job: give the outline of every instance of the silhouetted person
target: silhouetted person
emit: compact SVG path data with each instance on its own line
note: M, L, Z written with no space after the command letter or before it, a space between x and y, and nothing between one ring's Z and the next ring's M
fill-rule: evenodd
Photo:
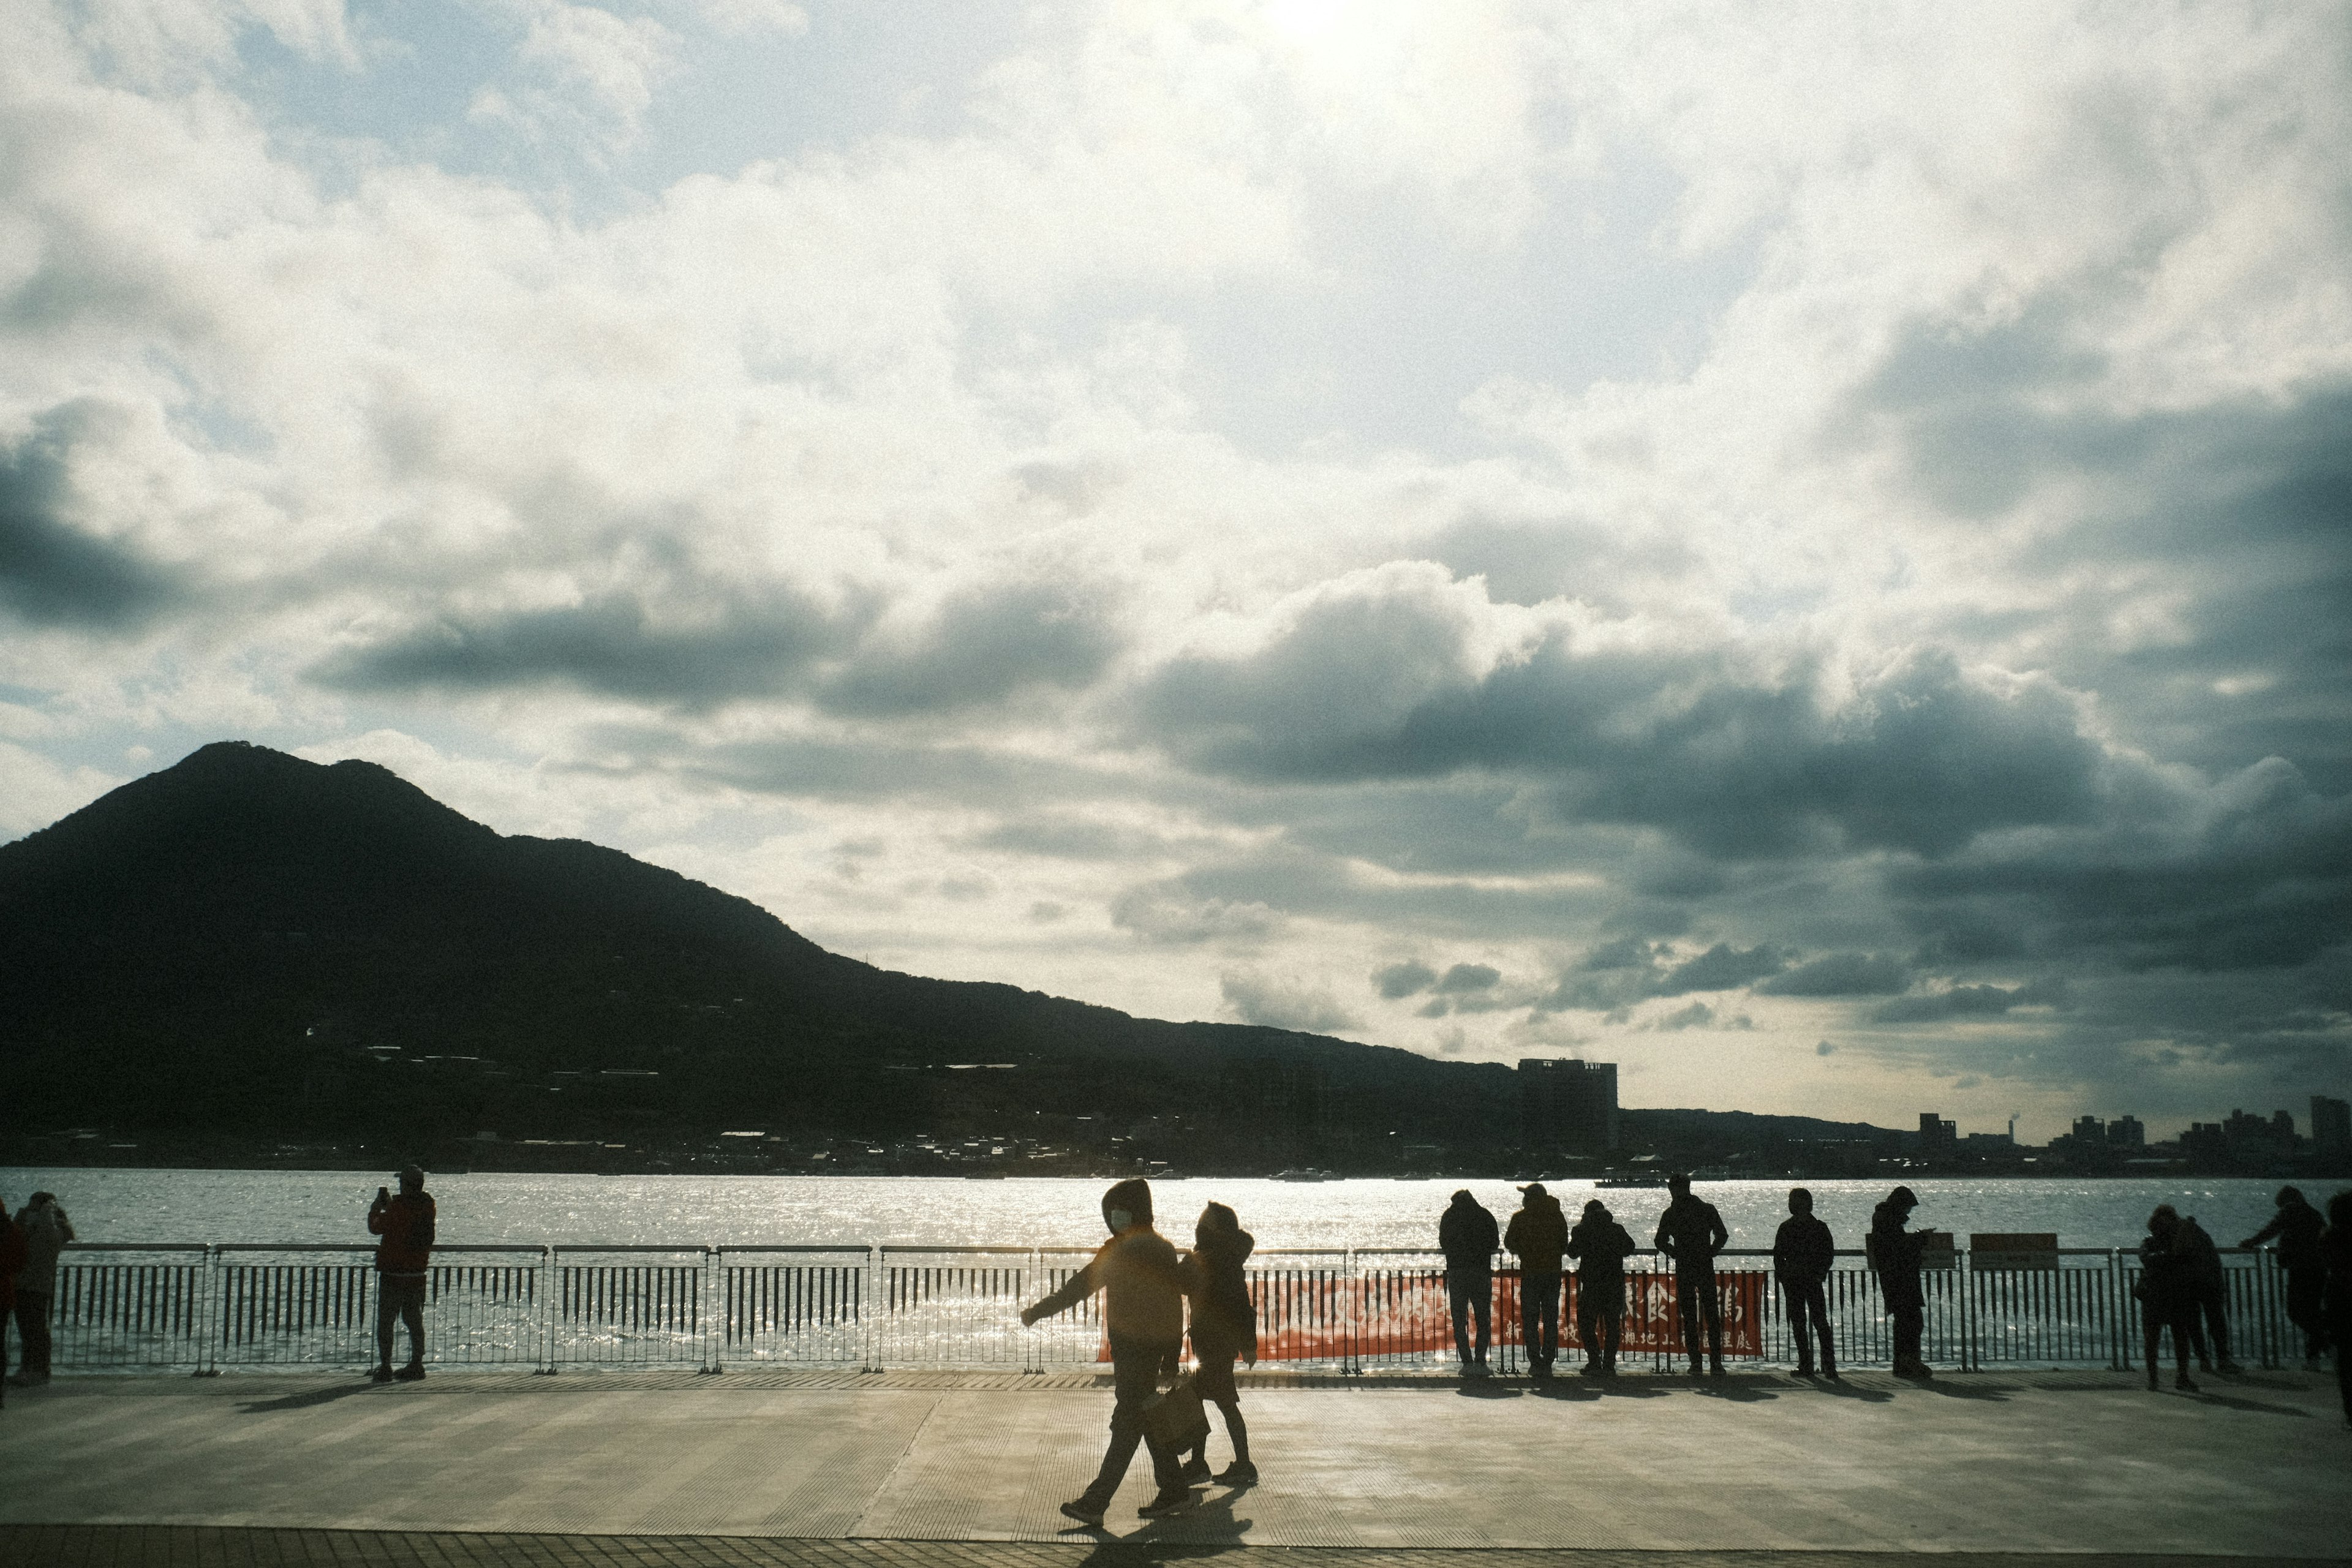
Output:
M1198 1282L1169 1242L1153 1228L1151 1191L1142 1179L1128 1179L1109 1187L1100 1205L1110 1237L1090 1261L1063 1286L1020 1313L1024 1326L1073 1307L1099 1290L1106 1296L1103 1314L1113 1365L1115 1396L1108 1445L1096 1478L1080 1497L1060 1506L1064 1515L1098 1529L1140 1443L1147 1445L1157 1485L1157 1495L1139 1510L1143 1517L1159 1518L1190 1506L1194 1497L1182 1479L1181 1460L1173 1447L1147 1432L1144 1409L1156 1395L1161 1365L1180 1352L1184 1328L1184 1296L1198 1291Z
M2331 1340L2324 1313L2324 1265L2316 1245L2326 1222L2295 1187L2284 1185L2275 1195L2276 1214L2261 1230L2238 1245L2252 1248L2275 1238L2277 1258L2287 1276L2286 1310L2291 1321L2305 1332L2306 1370L2317 1370Z
M436 1216L434 1200L424 1189L425 1173L413 1164L399 1173L400 1193L395 1196L381 1186L368 1215L368 1231L382 1237L374 1259L379 1277L377 1331L379 1364L372 1375L373 1382L420 1381L425 1375L423 1310ZM395 1373L392 1363L395 1315L407 1330L411 1353L408 1362Z
M2217 1247L2193 1215L2180 1219L2172 1247L2186 1263L2191 1296L2183 1321L2201 1371L2235 1374L2243 1370L2231 1360L2227 1316L2227 1275Z
M1563 1257L1569 1232L1561 1208L1540 1182L1521 1188L1523 1206L1513 1215L1504 1237L1504 1246L1517 1256L1520 1263L1522 1331L1533 1377L1549 1379L1558 1350Z
M2326 1215L2327 1226L2317 1243L2322 1269L2324 1321L2333 1336L2340 1397L2347 1426L2352 1426L2352 1192L2338 1192L2329 1199Z
M14 1315L21 1343L22 1368L15 1380L19 1386L37 1386L50 1382L52 1355L51 1314L59 1255L75 1236L69 1220L51 1193L35 1192L15 1221L26 1247L26 1259L16 1280Z
M1834 1262L1834 1239L1827 1225L1814 1216L1812 1196L1807 1188L1791 1188L1787 1197L1790 1217L1779 1226L1772 1250L1774 1271L1784 1298L1798 1363L1797 1376L1814 1375L1814 1340L1818 1334L1821 1373L1833 1380L1839 1377L1823 1287Z
M1634 1241L1599 1199L1586 1203L1579 1222L1570 1232L1566 1251L1578 1261L1577 1323L1587 1355L1581 1375L1612 1375L1621 1342L1625 1305L1624 1259L1635 1250Z
M0 1389L4 1389L6 1382L6 1321L16 1301L16 1279L26 1261L27 1250L24 1238L10 1219L4 1202L0 1202ZM5 1394L0 1393L0 1403L5 1403Z
M1201 1396L1220 1410L1234 1453L1232 1464L1214 1479L1231 1487L1254 1483L1258 1474L1250 1458L1246 1426L1241 1412L1234 1368L1237 1358L1254 1367L1256 1361L1256 1310L1249 1294L1244 1267L1255 1246L1254 1237L1239 1227L1236 1213L1224 1204L1209 1203L1197 1221L1191 1274L1194 1288L1190 1332L1198 1368L1195 1382ZM1187 1483L1203 1482L1211 1479L1206 1458L1207 1434L1204 1430L1181 1474Z
M2169 1328L2177 1362L2176 1388L2192 1392L2197 1386L2189 1375L2189 1349L2186 1320L2194 1310L2190 1261L2176 1247L2180 1219L2172 1205L2158 1205L2149 1216L2147 1234L2140 1246L2141 1273L2133 1289L2141 1303L2147 1385L2152 1392L2159 1387L2158 1360L2163 1332Z
M1727 1243L1728 1233L1716 1207L1690 1193L1690 1176L1677 1173L1669 1177L1670 1204L1660 1218L1653 1244L1674 1261L1676 1279L1676 1298L1682 1331L1694 1376L1701 1372L1700 1342L1702 1320L1707 1346L1709 1369L1714 1375L1723 1375L1721 1305L1713 1263L1717 1255Z
M1487 1354L1490 1343L1493 1261L1500 1242L1496 1220L1466 1189L1457 1190L1439 1225L1439 1247L1445 1258L1445 1276L1451 1320L1459 1363L1465 1376L1488 1376ZM1476 1335L1475 1359L1468 1333L1469 1319L1475 1315Z
M1908 1216L1919 1204L1916 1194L1906 1186L1897 1186L1874 1208L1867 1245L1869 1260L1878 1276L1881 1297L1893 1325L1894 1372L1898 1376L1926 1378L1934 1375L1921 1355L1924 1327L1925 1295L1921 1277L1921 1257L1929 1232L1906 1230Z

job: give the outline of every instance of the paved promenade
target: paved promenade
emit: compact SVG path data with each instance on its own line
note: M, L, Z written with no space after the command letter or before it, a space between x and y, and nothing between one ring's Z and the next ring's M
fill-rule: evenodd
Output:
M351 1373L78 1379L10 1395L0 1426L0 1563L605 1563L1092 1565L1211 1558L1312 1568L1461 1562L1473 1549L1516 1549L1513 1563L1841 1563L1933 1552L1953 1563L2066 1552L2081 1563L2222 1557L2352 1560L2343 1502L2352 1455L2330 1380L2293 1372L2207 1380L2201 1394L2149 1394L2122 1374L1949 1374L1919 1387L1865 1372L1840 1386L1751 1373L1712 1384L1675 1376L1458 1385L1451 1380L1260 1377L1244 1394L1263 1484L1211 1490L1192 1513L1152 1523L1135 1518L1150 1483L1140 1458L1102 1534L1066 1530L1054 1505L1081 1489L1098 1456L1110 1398L1093 1375L595 1373L446 1372L416 1385L373 1385Z

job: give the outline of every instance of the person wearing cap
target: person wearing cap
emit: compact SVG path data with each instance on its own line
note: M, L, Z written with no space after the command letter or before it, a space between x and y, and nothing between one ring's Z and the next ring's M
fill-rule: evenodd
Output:
M419 1381L425 1377L423 1311L431 1249L434 1245L436 1215L434 1199L424 1190L425 1173L413 1164L398 1173L399 1194L380 1186L368 1215L368 1231L381 1237L374 1262L379 1277L377 1335L380 1363L372 1375L374 1382ZM408 1363L395 1373L391 1363L395 1314L407 1330L411 1353Z
M1892 1323L1895 1375L1925 1379L1934 1374L1922 1357L1925 1299L1921 1275L1921 1258L1929 1232L1906 1230L1908 1217L1919 1202L1908 1185L1898 1185L1874 1208L1867 1245L1869 1261L1877 1273L1881 1296Z
M1549 1380L1557 1356L1564 1252L1568 1242L1568 1226L1559 1205L1540 1182L1522 1187L1523 1205L1510 1219L1503 1245L1519 1258L1521 1282L1520 1308L1523 1335L1533 1377Z
M1796 1187L1789 1191L1787 1202L1790 1216L1779 1226L1772 1250L1773 1269L1784 1298L1798 1363L1796 1376L1814 1375L1814 1341L1818 1335L1821 1374L1833 1381L1839 1379L1824 1290L1825 1281L1834 1264L1835 1243L1828 1226L1814 1215L1812 1195L1807 1188Z
M16 1280L14 1315L20 1339L22 1365L13 1381L19 1386L37 1386L50 1382L52 1352L50 1317L59 1257L75 1237L69 1219L52 1194L37 1190L19 1212L15 1224L26 1247L26 1259Z
M1721 1304L1713 1260L1728 1242L1728 1232L1716 1206L1691 1194L1689 1175L1677 1173L1667 1179L1672 1200L1660 1218L1653 1244L1675 1262L1677 1310L1693 1375L1700 1374L1701 1325L1703 1320L1712 1375L1723 1376Z
M1488 1376L1487 1354L1491 1337L1492 1272L1495 1254L1501 1243L1496 1220L1466 1188L1455 1192L1439 1225L1439 1245L1444 1258L1450 1313L1459 1364L1465 1376ZM1469 1319L1475 1315L1476 1335L1475 1359L1468 1333Z
M1566 1254L1578 1259L1576 1322L1588 1359L1580 1375L1603 1376L1614 1374L1625 1307L1624 1259L1636 1249L1633 1240L1599 1199L1587 1201L1579 1223L1570 1232Z
M1100 1290L1105 1296L1103 1317L1113 1364L1114 1397L1109 1442L1097 1476L1080 1497L1059 1506L1063 1515L1098 1529L1140 1443L1148 1447L1158 1490L1139 1510L1142 1517L1155 1519L1180 1511L1193 1502L1177 1449L1147 1428L1145 1409L1158 1395L1160 1369L1179 1357L1184 1329L1184 1298L1204 1292L1195 1271L1186 1268L1172 1245L1153 1228L1151 1189L1142 1179L1128 1179L1108 1188L1100 1206L1110 1237L1071 1279L1020 1313L1024 1327L1076 1306Z

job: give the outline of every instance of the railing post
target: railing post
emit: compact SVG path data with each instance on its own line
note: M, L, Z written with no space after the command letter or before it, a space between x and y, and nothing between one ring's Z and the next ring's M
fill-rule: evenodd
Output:
M222 1318L217 1245L207 1243L201 1256L201 1270L198 1285L198 1301L192 1304L198 1321L197 1376L218 1375L217 1329Z
M881 1372L879 1342L884 1321L888 1311L882 1250L879 1244L869 1244L867 1250L866 1292L867 1311L865 1316L861 1338L864 1347L863 1373L877 1373Z
M699 1278L698 1328L702 1342L701 1348L702 1363L698 1369L698 1376L719 1373L719 1347L723 1305L720 1299L724 1275L723 1248L704 1246Z

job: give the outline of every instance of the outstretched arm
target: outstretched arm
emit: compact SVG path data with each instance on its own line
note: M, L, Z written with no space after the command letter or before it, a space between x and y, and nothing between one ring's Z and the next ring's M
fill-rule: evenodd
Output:
M1037 1302L1023 1310L1020 1320L1027 1327L1041 1319L1067 1310L1091 1295L1097 1287L1096 1265L1099 1260L1099 1253L1096 1260L1092 1260L1062 1286Z
M2237 1244L2242 1247L2254 1247L2283 1234L2284 1224L2284 1214L2283 1210L2267 1224L2252 1237Z

